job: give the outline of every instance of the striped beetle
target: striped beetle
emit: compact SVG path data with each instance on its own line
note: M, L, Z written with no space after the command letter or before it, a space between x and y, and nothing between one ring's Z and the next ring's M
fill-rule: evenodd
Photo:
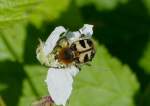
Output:
M71 43L71 45L69 42L67 38L65 37L64 37L60 39L57 44L56 48L53 50L57 50L55 52L56 56L55 54L55 59L57 59L60 64L63 64L63 66L66 66L74 64L74 65L79 66L81 64L88 63L86 62L92 61L93 58L95 54L95 49L93 41L92 42L91 38L86 38L82 37L76 41Z

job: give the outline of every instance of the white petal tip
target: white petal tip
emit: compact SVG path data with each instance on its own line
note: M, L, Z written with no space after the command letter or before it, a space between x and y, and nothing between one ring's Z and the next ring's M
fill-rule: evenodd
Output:
M79 30L81 34L85 34L83 35L90 37L93 35L93 25L88 24L84 24L84 26Z
M74 77L78 74L79 70L77 67L73 66L71 66L69 71L72 76Z
M55 30L62 32L65 32L66 30L63 26L59 26L54 29Z

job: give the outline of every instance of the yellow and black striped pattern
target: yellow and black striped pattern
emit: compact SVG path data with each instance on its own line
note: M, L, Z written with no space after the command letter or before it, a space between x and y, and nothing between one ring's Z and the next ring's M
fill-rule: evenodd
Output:
M75 62L78 63L85 63L92 60L95 54L95 50L93 42L91 39L83 39L79 40L73 43L70 48L74 51L75 58Z

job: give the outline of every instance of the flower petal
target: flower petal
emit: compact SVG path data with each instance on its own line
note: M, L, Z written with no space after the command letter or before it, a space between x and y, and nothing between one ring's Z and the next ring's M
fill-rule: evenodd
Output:
M78 40L81 36L82 35L84 35L86 37L92 37L93 33L93 25L86 24L85 23L83 27L78 30L80 31L68 32L66 36L70 42L71 43L72 43Z
M73 77L74 77L78 74L79 70L77 67L73 66L71 66L69 72Z
M80 33L85 35L86 36L91 37L93 34L93 25L88 24L84 24L84 25L80 30L79 28Z
M63 26L62 26L58 26L60 27L56 27L54 30L49 36L46 41L44 45L44 51L45 55L48 55L51 51L52 53L52 51L56 45L56 44L59 39L61 34L67 31L66 30Z
M81 33L78 31L74 31L76 32L68 32L66 36L67 38L70 42L71 43L72 43L77 40L81 37Z
M49 93L56 105L61 105L65 106L65 105L71 94L72 90L73 76L74 76L79 72L78 68L77 68L74 66L71 67L61 69L51 68L49 68L48 72L47 79L45 80L47 84Z

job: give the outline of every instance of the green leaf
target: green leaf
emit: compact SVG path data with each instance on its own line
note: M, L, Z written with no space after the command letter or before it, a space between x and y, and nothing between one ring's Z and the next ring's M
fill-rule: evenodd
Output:
M20 96L19 106L29 106L39 98L43 96L44 96L48 95L47 88L47 87L44 80L45 80L47 72L47 69L37 65L26 65L28 66L24 66L24 69L27 75L26 79L24 79L23 83L23 87L22 91L23 93L21 97Z
M0 0L0 24L1 24L0 28L6 26L6 27L11 24L15 24L16 22L24 20L24 21L28 21L29 20L35 25L39 27L42 23L43 21L48 20L46 21L51 21L57 18L61 15L62 12L66 10L70 2L69 0L61 0L61 3L59 3L59 0L24 0L12 0L14 1L8 0Z
M24 65L17 62L5 61L4 61L0 63L0 93L4 100L7 105L8 106L29 106L35 101L39 98L48 94L46 85L44 81L47 73L47 69L42 67L38 65Z
M3 41L3 37L0 33L0 61L7 60L15 60L12 54L10 53L8 47L7 49L7 44L6 46L4 39Z
M96 56L93 62L92 63L91 67L84 67L79 74L78 74L76 79L75 80L74 86L73 93L70 100L69 105L70 106L134 106L134 96L138 90L139 86L136 77L129 67L126 65L121 64L117 59L109 55L109 54L106 49L102 46L97 46L97 51Z
M17 62L7 61L6 60L1 62L0 63L0 88L4 88L5 89L0 89L0 94L4 100L7 105L8 106L16 106L20 97L22 94L22 82L24 79L26 75L23 68L22 64L21 64Z
M6 106L6 105L2 98L0 96L0 106Z
M17 61L21 62L23 61L24 49L24 44L26 37L26 27L25 23L27 22L27 19L31 13L30 9L31 10L34 6L36 6L35 4L39 3L39 0L28 0L24 1L16 0L0 0L0 61L7 60L13 61Z
M58 18L61 14L62 12L66 10L69 5L70 1L68 0L61 0L61 4L59 0L43 0L39 5L34 8L33 13L32 12L30 19L31 17L31 22L38 27L41 25L44 20L49 21L51 21Z
M115 6L116 8L118 4L124 4L128 2L128 0L75 0L77 1L77 5L82 6L91 4L95 5L95 7L99 10L111 10L115 8Z
M0 91L7 89L8 86L5 84L1 83L0 86Z
M23 61L24 49L24 44L26 37L26 31L25 29L26 27L24 23L16 23L18 24L11 25L11 27L4 28L0 30L0 61L4 60L8 59L6 60L16 61L16 60L21 62Z
M143 2L149 13L150 13L150 0L144 0L141 2Z
M141 97L142 95L140 102L140 106L150 106L150 99L149 101L150 95L150 85L149 83L147 87L144 92L145 93L142 93Z
M39 3L39 0L24 0L26 1L20 0L0 0L0 22L1 26L0 27L9 26L7 25L18 23L16 22L24 20L28 18L31 12L31 10L35 4Z
M150 74L150 42L149 42L145 50L144 51L142 58L141 58L139 63L140 65L144 70L146 72L149 74Z

